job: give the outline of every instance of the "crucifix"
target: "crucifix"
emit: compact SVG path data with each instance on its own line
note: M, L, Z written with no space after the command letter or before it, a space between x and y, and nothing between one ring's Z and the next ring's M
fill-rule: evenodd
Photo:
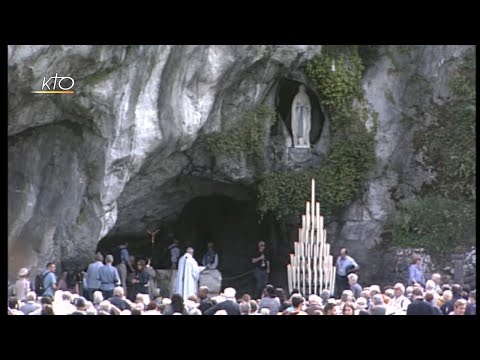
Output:
M150 235L151 239L152 248L154 247L155 241L155 237L157 233L158 233L160 229L153 230L155 231L149 230L147 228L147 233Z

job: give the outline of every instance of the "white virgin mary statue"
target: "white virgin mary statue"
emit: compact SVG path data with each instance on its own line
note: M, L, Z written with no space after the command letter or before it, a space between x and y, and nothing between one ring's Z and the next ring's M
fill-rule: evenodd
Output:
M311 126L311 104L304 85L299 85L299 91L294 98L292 103L291 114L291 121L292 126L293 140L294 147L310 147L309 137Z

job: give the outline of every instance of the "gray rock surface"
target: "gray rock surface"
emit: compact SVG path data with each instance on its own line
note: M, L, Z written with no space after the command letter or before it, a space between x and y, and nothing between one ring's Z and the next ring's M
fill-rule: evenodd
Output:
M265 150L267 162L259 165L244 155L235 161L207 151L201 141L205 135L222 130L224 125L240 121L245 113L261 103L274 108L279 78L285 78L308 83L300 70L302 63L321 51L320 45L148 46L38 46L9 46L8 51L8 270L10 281L21 267L43 268L48 261L84 264L90 262L98 241L108 233L143 233L161 220L175 219L188 201L197 196L226 195L238 200L252 200L251 186L264 171L286 167L288 160L287 148L291 143L286 125L280 121ZM441 104L449 95L448 82L455 64L470 46L458 45L436 46L385 46L380 48L380 57L367 71L362 81L367 100L379 115L375 149L376 165L367 178L362 197L348 206L340 218L328 226L328 236L334 250L346 245L365 271L364 277L375 277L376 266L370 266L373 248L380 240L386 218L395 207L392 195L411 200L423 184L432 180L436 174L421 167L422 154L414 151L411 139L417 128L436 120L427 110L432 103ZM42 95L29 93L41 88L43 76L50 77L56 74L75 78L75 95ZM312 146L315 154L324 158L330 142L327 116L321 136Z
M280 75L294 69L320 51L321 46L308 45L182 46L135 46L9 46L8 51L9 116L8 123L9 147L9 221L8 228L9 274L13 275L21 267L41 268L49 261L82 263L91 259L97 242L116 225L119 231L129 232L142 231L153 221L175 215L192 196L189 184L176 184L175 179L190 162L185 153L201 134L218 131L224 118L236 122L244 113L265 100ZM41 89L43 77L50 77L56 74L74 78L76 95L42 95L29 92ZM231 181L251 176L247 165L236 174L227 169L221 173L231 173Z
M352 254L364 270L363 275L367 278L374 278L378 275L373 272L371 249L381 241L381 236L387 216L395 209L394 197L413 200L423 184L431 182L435 174L422 166L422 153L416 153L412 141L413 136L418 129L435 121L434 116L429 112L432 103L441 104L450 95L449 80L456 63L470 46L391 46L381 47L379 59L367 71L362 80L367 99L373 110L378 113L378 128L375 141L376 165L365 181L364 192L359 200L351 202L342 215L338 222L331 223L327 228L329 240L337 251L340 246L347 246ZM367 122L368 127L372 122Z

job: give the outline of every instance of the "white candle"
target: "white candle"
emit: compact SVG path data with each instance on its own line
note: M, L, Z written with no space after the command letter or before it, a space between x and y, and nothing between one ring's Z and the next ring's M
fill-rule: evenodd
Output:
M318 232L320 228L320 204L318 201L316 204L316 228Z
M336 272L336 267L333 267L332 287L331 294L333 294L335 288Z
M310 263L307 269L308 269L308 293L309 295L312 294L312 276Z
M300 290L301 282L301 261L299 257L298 259L297 276L297 283L296 287L299 291Z
M318 269L319 273L319 291L323 290L324 287L323 282L323 264L320 264L320 265Z
M293 266L292 264L292 289L296 288L295 287L295 276L297 269L294 264ZM292 292L292 290L289 290L289 292Z
M292 277L292 267L289 263L287 266L287 270L288 284L289 292L290 294L293 288Z
M312 231L310 233L310 243L312 246L315 242L315 229L314 231L312 226Z
M311 194L311 199L312 209L314 205L315 207L315 181L312 177L311 185L312 189ZM313 213L313 208L312 211Z
M299 254L299 242L295 242L294 245L294 250L295 254Z
M306 204L306 228L307 234L311 227L310 223L311 219L310 206L310 202L307 201Z
M305 296L306 284L306 276L305 261L303 261L302 264L302 289L301 291L303 296Z
M302 229L305 229L306 227L306 220L305 215L302 215Z

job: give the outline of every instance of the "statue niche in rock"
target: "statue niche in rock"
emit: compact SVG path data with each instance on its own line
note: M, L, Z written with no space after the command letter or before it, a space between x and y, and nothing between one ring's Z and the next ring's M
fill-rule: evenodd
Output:
M300 85L299 90L292 102L291 115L293 139L293 146L300 148L310 148L310 138L309 140L311 125L311 104L304 85Z

